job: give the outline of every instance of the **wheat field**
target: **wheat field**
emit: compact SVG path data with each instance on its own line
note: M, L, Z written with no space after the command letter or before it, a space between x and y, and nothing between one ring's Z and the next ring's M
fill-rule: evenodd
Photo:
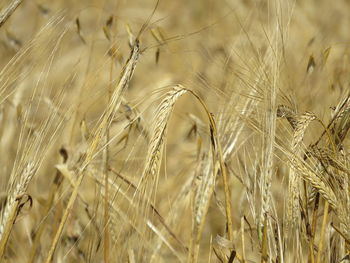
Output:
M0 8L0 262L92 262L191 262L268 262L279 263L300 262L317 263L326 262L345 263L350 261L350 167L348 131L350 127L350 2L345 0L223 0L159 0L87 0L83 1L1 0Z

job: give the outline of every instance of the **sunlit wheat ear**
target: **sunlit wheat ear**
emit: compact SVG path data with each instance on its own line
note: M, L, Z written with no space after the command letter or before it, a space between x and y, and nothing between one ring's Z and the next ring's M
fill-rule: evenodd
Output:
M313 120L316 120L316 116L314 113L310 112L305 112L305 113L299 116L297 116L294 131L293 138L292 149L294 150L298 147L299 147L302 141L305 134L305 132L309 125Z
M293 166L297 173L301 175L303 179L313 186L320 195L327 201L325 204L325 210L324 215L328 215L328 206L330 205L338 217L340 221L342 226L344 226L348 223L344 217L344 208L342 203L340 199L336 195L332 188L326 183L322 179L324 176L323 172L319 175L313 170L303 161L299 158L292 158L291 161ZM325 227L325 219L322 223L321 236L319 242L319 247L321 251L322 249L323 234ZM321 262L320 260L321 256L319 252L317 255L317 262ZM322 217L326 219L326 216Z
M316 117L312 112L306 112L301 115L297 115L293 110L288 107L284 105L279 105L277 111L277 117L286 118L290 124L293 130L293 136L291 144L291 151L293 154L292 159L294 155L295 156L299 156L303 153L302 146L302 141L304 137L306 131L309 125ZM287 220L288 224L294 227L299 225L299 214L300 209L299 205L300 187L300 179L296 172L294 166L291 166L289 172L289 185L288 192L289 196L287 206Z
M158 176L162 154L167 125L170 116L176 100L188 91L180 86L175 86L171 91L167 93L165 97L160 104L157 110L157 114L155 118L155 122L154 127L150 141L149 149L147 154L145 167L142 175L141 182L148 179L146 178L152 175L152 180L156 179Z
M301 182L292 165L290 170L289 177L289 194L287 212L288 217L287 218L289 223L293 226L299 225L299 220L298 218L300 209L299 205L300 187ZM307 112L295 118L295 125L294 129L293 134L291 149L294 155L299 156L302 152L302 141L307 128L312 121L316 119L316 117L313 113Z
M331 166L338 170L336 174L334 179L336 184L340 190L336 192L339 201L340 199L341 206L338 213L339 220L342 233L341 233L345 240L349 243L350 239L350 214L349 175L349 171L346 159L346 151L344 151L344 147L343 143L348 133L350 126L350 93L348 92L344 98L339 102L335 110L331 131L334 141L335 147L338 151L337 153L340 158L334 158L338 155L331 154L330 151L321 151L321 155L327 162Z
M52 261L54 253L59 241L64 228L64 226L71 211L77 197L79 188L83 180L85 173L85 169L94 158L96 153L98 153L98 148L104 137L106 131L110 126L121 103L122 97L123 94L129 85L129 82L133 75L140 53L139 41L136 39L133 46L128 60L123 68L117 85L112 94L108 105L94 131L88 147L87 152L81 162L81 166L77 172L77 179L72 193L68 201L67 207L65 209L58 228L54 236L54 238L47 256L46 261L48 263Z
M341 148L342 143L350 128L350 94L349 94L342 100L336 108L335 111L336 116L334 122L333 129L332 127L332 132L334 136L334 140L339 149Z
M157 188L159 177L160 167L164 149L164 141L166 137L167 128L168 122L175 104L178 99L188 91L186 89L178 85L176 85L167 93L162 101L156 111L155 121L153 130L151 133L150 143L147 154L146 159L145 167L140 180L139 183L138 189L140 189L140 194L137 201L141 207L140 206L141 211L144 215L142 216L148 217L148 214L145 209L148 205L148 201L144 199L148 195L153 201L157 192ZM154 256L150 257L154 259Z
M310 150L310 154L316 158L318 160L324 164L322 165L330 166L346 174L348 174L350 173L345 164L340 160L334 156L335 154L330 151L330 150L322 148L316 147L318 146L313 146L311 152ZM345 177L341 174L339 174L339 177Z
M291 164L297 172L301 175L303 179L312 185L331 206L335 211L339 211L338 203L337 198L332 188L325 183L316 172L311 169L308 164L307 164L299 157L292 157L292 153L289 157L291 158L290 160Z
M340 189L336 193L339 203L338 215L340 223L341 234L349 245L350 241L350 216L349 173L347 162L346 154L343 143L347 135L350 128L350 93L348 92L340 102L335 109L331 123L331 131L335 146L331 150L337 150L339 151L331 155L330 151L318 151L321 155L319 157L326 161L329 165L338 170L335 174L333 179L336 189ZM339 158L335 157L339 156Z
M157 191L157 186L158 184L160 167L163 153L164 144L164 140L166 136L167 125L172 111L174 106L176 102L181 96L187 92L187 90L179 86L175 86L167 93L157 109L157 113L155 117L154 129L151 134L150 143L146 157L146 161L144 169L138 185L138 189L140 189L140 193L138 197L141 206L147 207L149 205L143 201L142 202L143 196L149 196L149 198L154 199ZM141 212L143 209L141 207Z

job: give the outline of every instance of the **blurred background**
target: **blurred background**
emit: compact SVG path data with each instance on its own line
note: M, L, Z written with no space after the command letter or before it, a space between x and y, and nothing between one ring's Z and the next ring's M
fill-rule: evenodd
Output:
M350 2L343 0L277 1L241 0L175 0L144 0L64 1L25 0L0 29L0 187L3 212L9 197L29 163L34 162L35 173L25 191L33 203L25 202L10 236L4 258L5 262L44 262L54 235L76 179L73 171L77 170L113 91L137 37L140 41L141 53L133 76L109 131L109 136L96 153L87 170L78 197L56 250L54 262L104 262L105 228L103 209L104 195L103 176L109 166L110 184L109 262L191 262L188 252L193 234L193 188L204 173L203 165L211 160L211 136L206 113L200 103L187 94L177 101L167 126L158 180L155 186L154 206L159 214L146 220L130 204L144 167L161 102L176 83L198 94L214 117L230 180L234 240L228 245L216 238L227 234L224 207L225 198L221 177L217 177L200 240L197 262L228 262L232 251L238 251L242 260L242 246L245 247L244 262L259 262L262 254L262 242L258 232L261 190L253 183L260 184L259 175L263 169L267 129L264 125L269 109L269 98L273 98L274 105L286 105L298 114L309 110L327 125L337 104L349 88L349 46ZM272 237L284 235L288 180L288 158L282 154L283 149L289 149L292 132L286 120L276 119L276 144L273 159L271 190L271 230L269 262L308 262L306 230L300 230L300 240L294 251L283 258ZM322 126L317 122L310 124L305 135L304 145L314 142L323 132ZM140 226L151 221L155 226L150 234L145 234ZM324 262L331 262L331 245L326 245ZM0 9L4 10L13 1L1 0ZM104 151L107 140L109 157L106 165Z

